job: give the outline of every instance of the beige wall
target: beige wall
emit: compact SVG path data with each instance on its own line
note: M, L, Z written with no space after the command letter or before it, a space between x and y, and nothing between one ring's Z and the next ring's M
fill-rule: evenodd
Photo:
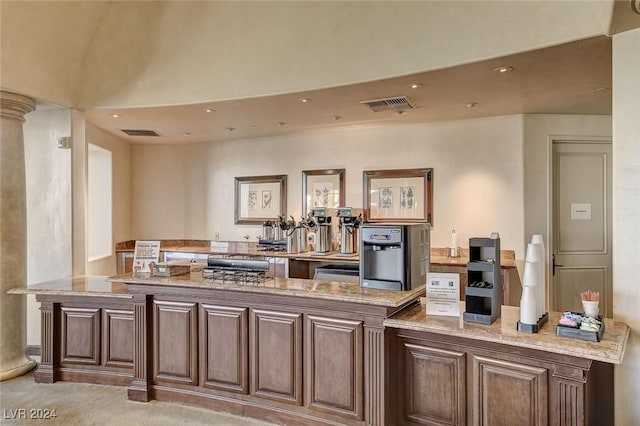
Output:
M288 174L288 213L299 219L301 215L301 171L309 169L346 168L346 205L353 207L362 207L362 170L434 167L434 226L432 230L432 241L435 246L446 247L450 240L451 229L455 227L463 247L468 237L488 235L493 231L501 232L503 248L515 250L520 259L523 254L523 215L522 116L507 116L453 122L386 126L361 126L275 137L181 146L133 145L133 229L137 238L189 238L212 239L218 231L222 240L240 240L247 234L253 242L261 231L260 225L234 225L234 176Z
M640 250L640 122L638 115L640 108L640 79L638 75L640 68L640 28L614 36L613 43L613 207L614 220L613 239L614 318L628 324L632 330L623 365L615 367L615 391L616 425L640 425L640 405L637 398L640 393L640 340L638 336L640 329L640 285L638 281L638 257Z
M71 153L69 149L58 149L57 138L71 135L71 115L69 110L63 109L34 111L25 117L24 133L26 190L27 218L27 285L54 279L71 276ZM40 327L39 304L35 302L35 296L27 296L27 345L38 345L40 341Z
M131 177L131 145L102 130L87 123L86 130L86 142L96 145L112 152L112 233L113 243L131 239L131 190L132 186ZM88 262L87 267L87 275L111 275L116 273L116 260L115 251L111 256Z

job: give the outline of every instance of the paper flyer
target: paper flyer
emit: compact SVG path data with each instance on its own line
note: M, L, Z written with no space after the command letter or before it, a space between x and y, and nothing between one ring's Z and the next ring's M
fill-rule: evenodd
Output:
M460 275L456 273L428 273L426 287L426 315L460 316Z
M155 268L159 261L160 251L160 241L136 241L134 254L133 271L134 273L145 272L153 273Z

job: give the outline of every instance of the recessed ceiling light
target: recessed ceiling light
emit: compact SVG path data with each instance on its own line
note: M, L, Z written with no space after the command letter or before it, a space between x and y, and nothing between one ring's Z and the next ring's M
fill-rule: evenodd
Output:
M334 116L331 118L335 121L337 121L341 119L342 117L337 115L335 116Z
M235 130L235 128L233 127L226 127L226 130L229 132L231 132Z
M111 114L110 114L112 118L119 118L120 116L119 114L113 113Z
M283 126L285 126L289 123L285 122L278 122L278 125L282 127Z
M422 83L411 83L413 84L409 84L407 87L411 89L416 89L424 87Z
M204 109L206 110L204 111L208 113L215 112L215 110L210 108L206 108L208 109Z
M183 135L185 136L189 136L193 133L189 132L184 132Z
M307 98L303 98L299 99L299 102L304 103L308 103L312 101L311 99Z
M610 91L610 88L606 87L598 87L600 88L596 88L595 91L597 93L605 93Z
M466 104L466 107L469 108L473 108L477 106L479 104L476 102L470 102Z
M513 67L507 66L501 66L496 68L492 71L499 73L507 73L513 71Z

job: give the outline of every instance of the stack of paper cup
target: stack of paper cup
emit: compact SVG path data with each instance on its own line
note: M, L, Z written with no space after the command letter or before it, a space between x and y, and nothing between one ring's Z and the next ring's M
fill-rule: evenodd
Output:
M539 317L543 316L546 312L546 271L544 257L545 259L545 251L543 239L542 235L538 234L534 234L532 237L531 243L535 245L537 249L538 253L538 257L539 261L538 266L540 270L539 273L539 284L537 288L538 315Z
M529 243L527 249L525 259L523 278L523 290L520 307L520 322L527 324L536 324L539 317L539 310L537 301L538 293L538 289L540 282L540 269L538 264L540 263L539 251L535 244Z

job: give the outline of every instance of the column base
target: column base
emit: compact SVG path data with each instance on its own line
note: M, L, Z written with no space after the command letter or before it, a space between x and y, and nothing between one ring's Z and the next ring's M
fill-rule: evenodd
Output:
M8 369L2 370L0 373L0 381L3 381L18 377L27 373L34 369L37 365L35 361L31 359L25 357L19 364Z

